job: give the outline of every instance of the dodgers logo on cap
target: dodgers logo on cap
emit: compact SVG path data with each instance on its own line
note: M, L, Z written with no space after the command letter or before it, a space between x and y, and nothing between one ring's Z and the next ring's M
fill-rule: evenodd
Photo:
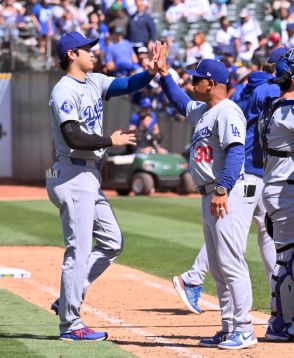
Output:
M94 46L98 43L99 39L100 38L94 39L96 40L88 39L82 34L78 32L71 32L62 36L58 42L56 47L56 51L59 58L61 60L65 57L68 51L71 50L87 46L93 47Z
M195 77L202 78L210 79L218 83L227 84L228 82L229 76L229 72L225 65L220 61L215 60L211 59L204 59L199 63L195 69L196 70L188 70L184 71Z

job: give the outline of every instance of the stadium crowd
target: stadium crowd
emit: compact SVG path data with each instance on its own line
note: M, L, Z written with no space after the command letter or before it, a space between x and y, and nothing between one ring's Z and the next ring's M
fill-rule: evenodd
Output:
M244 86L247 76L253 71L259 70L268 57L271 51L278 47L284 46L290 48L294 47L294 3L286 0L267 1L266 12L272 15L273 21L270 30L264 33L259 23L246 6L240 13L238 21L231 24L228 17L227 5L233 1L223 0L183 0L163 1L162 15L167 25L183 20L191 23L204 20L210 23L220 22L213 43L209 43L204 32L196 30L192 40L184 45L175 41L171 33L167 29L158 34L155 21L149 11L150 1L146 0L32 0L27 1L5 0L0 2L0 51L7 49L11 40L21 41L27 46L37 49L40 56L46 54L55 57L51 50L62 35L72 31L79 31L89 38L100 38L99 42L93 49L96 60L96 70L110 75L121 76L129 75L146 69L154 42L158 39L168 44L168 58L169 70L174 80L184 88L187 92L191 92L191 78L183 70L194 65L202 59L213 58L223 61L231 73L229 88L229 96L236 95ZM147 96L152 99L157 109L176 115L168 103L155 77L148 88L134 96L133 101L138 104L142 97ZM53 65L58 66L57 60Z

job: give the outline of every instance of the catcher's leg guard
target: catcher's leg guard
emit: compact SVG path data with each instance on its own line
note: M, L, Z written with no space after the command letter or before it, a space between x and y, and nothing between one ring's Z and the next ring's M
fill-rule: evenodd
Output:
M283 248L277 251L277 264L274 272L279 274L272 276L273 283L272 287L276 286L273 293L272 291L272 316L275 316L275 319L271 323L273 330L277 332L281 332L285 329L291 336L293 331L294 319L294 250L293 245L288 245ZM284 251L288 251L286 255ZM285 259L289 256L289 260Z

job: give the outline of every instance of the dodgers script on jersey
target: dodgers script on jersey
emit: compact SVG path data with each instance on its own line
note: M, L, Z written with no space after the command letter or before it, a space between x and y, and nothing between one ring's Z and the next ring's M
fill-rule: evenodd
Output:
M205 185L217 181L224 167L225 152L224 151L227 146L233 143L238 143L245 144L246 126L246 120L240 108L232 100L225 99L210 109L206 104L195 101L190 101L187 106L186 115L189 123L195 126L190 153L190 169L194 182L199 186Z
M84 151L71 149L66 143L59 128L62 123L68 121L78 121L82 130L89 134L103 135L103 99L114 77L110 77L97 73L86 74L86 82L81 82L67 75L63 76L53 89L49 104L51 108L53 135L55 143L57 157L70 157L86 159L95 159L103 157L105 149L93 151Z
M294 105L289 105L280 107L274 112L268 124L266 135L266 139L268 148L272 148L278 151L283 151L294 152L294 138L293 134L294 130L294 123L293 119L294 113ZM264 179L264 183L270 183L284 181L289 179L294 181L293 162L293 156L288 158L283 158L276 156L266 155ZM260 122L260 132L262 134L264 122Z

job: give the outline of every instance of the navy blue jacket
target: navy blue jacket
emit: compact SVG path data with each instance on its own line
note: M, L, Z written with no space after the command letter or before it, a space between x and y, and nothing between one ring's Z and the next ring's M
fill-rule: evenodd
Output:
M278 85L272 84L268 84L268 79L272 78L272 75L264 72L253 72L248 78L248 82L245 87L241 92L238 98L235 102L242 110L247 121L247 125L245 145L245 172L251 174L257 175L263 177L263 159L262 150L259 142L258 125L258 119L263 107L266 97L270 97L272 98L280 96L280 89Z
M142 43L145 45L147 45L149 41L155 41L157 37L156 27L152 18L147 12L140 13L136 12L131 18L128 25L127 38L132 43Z

